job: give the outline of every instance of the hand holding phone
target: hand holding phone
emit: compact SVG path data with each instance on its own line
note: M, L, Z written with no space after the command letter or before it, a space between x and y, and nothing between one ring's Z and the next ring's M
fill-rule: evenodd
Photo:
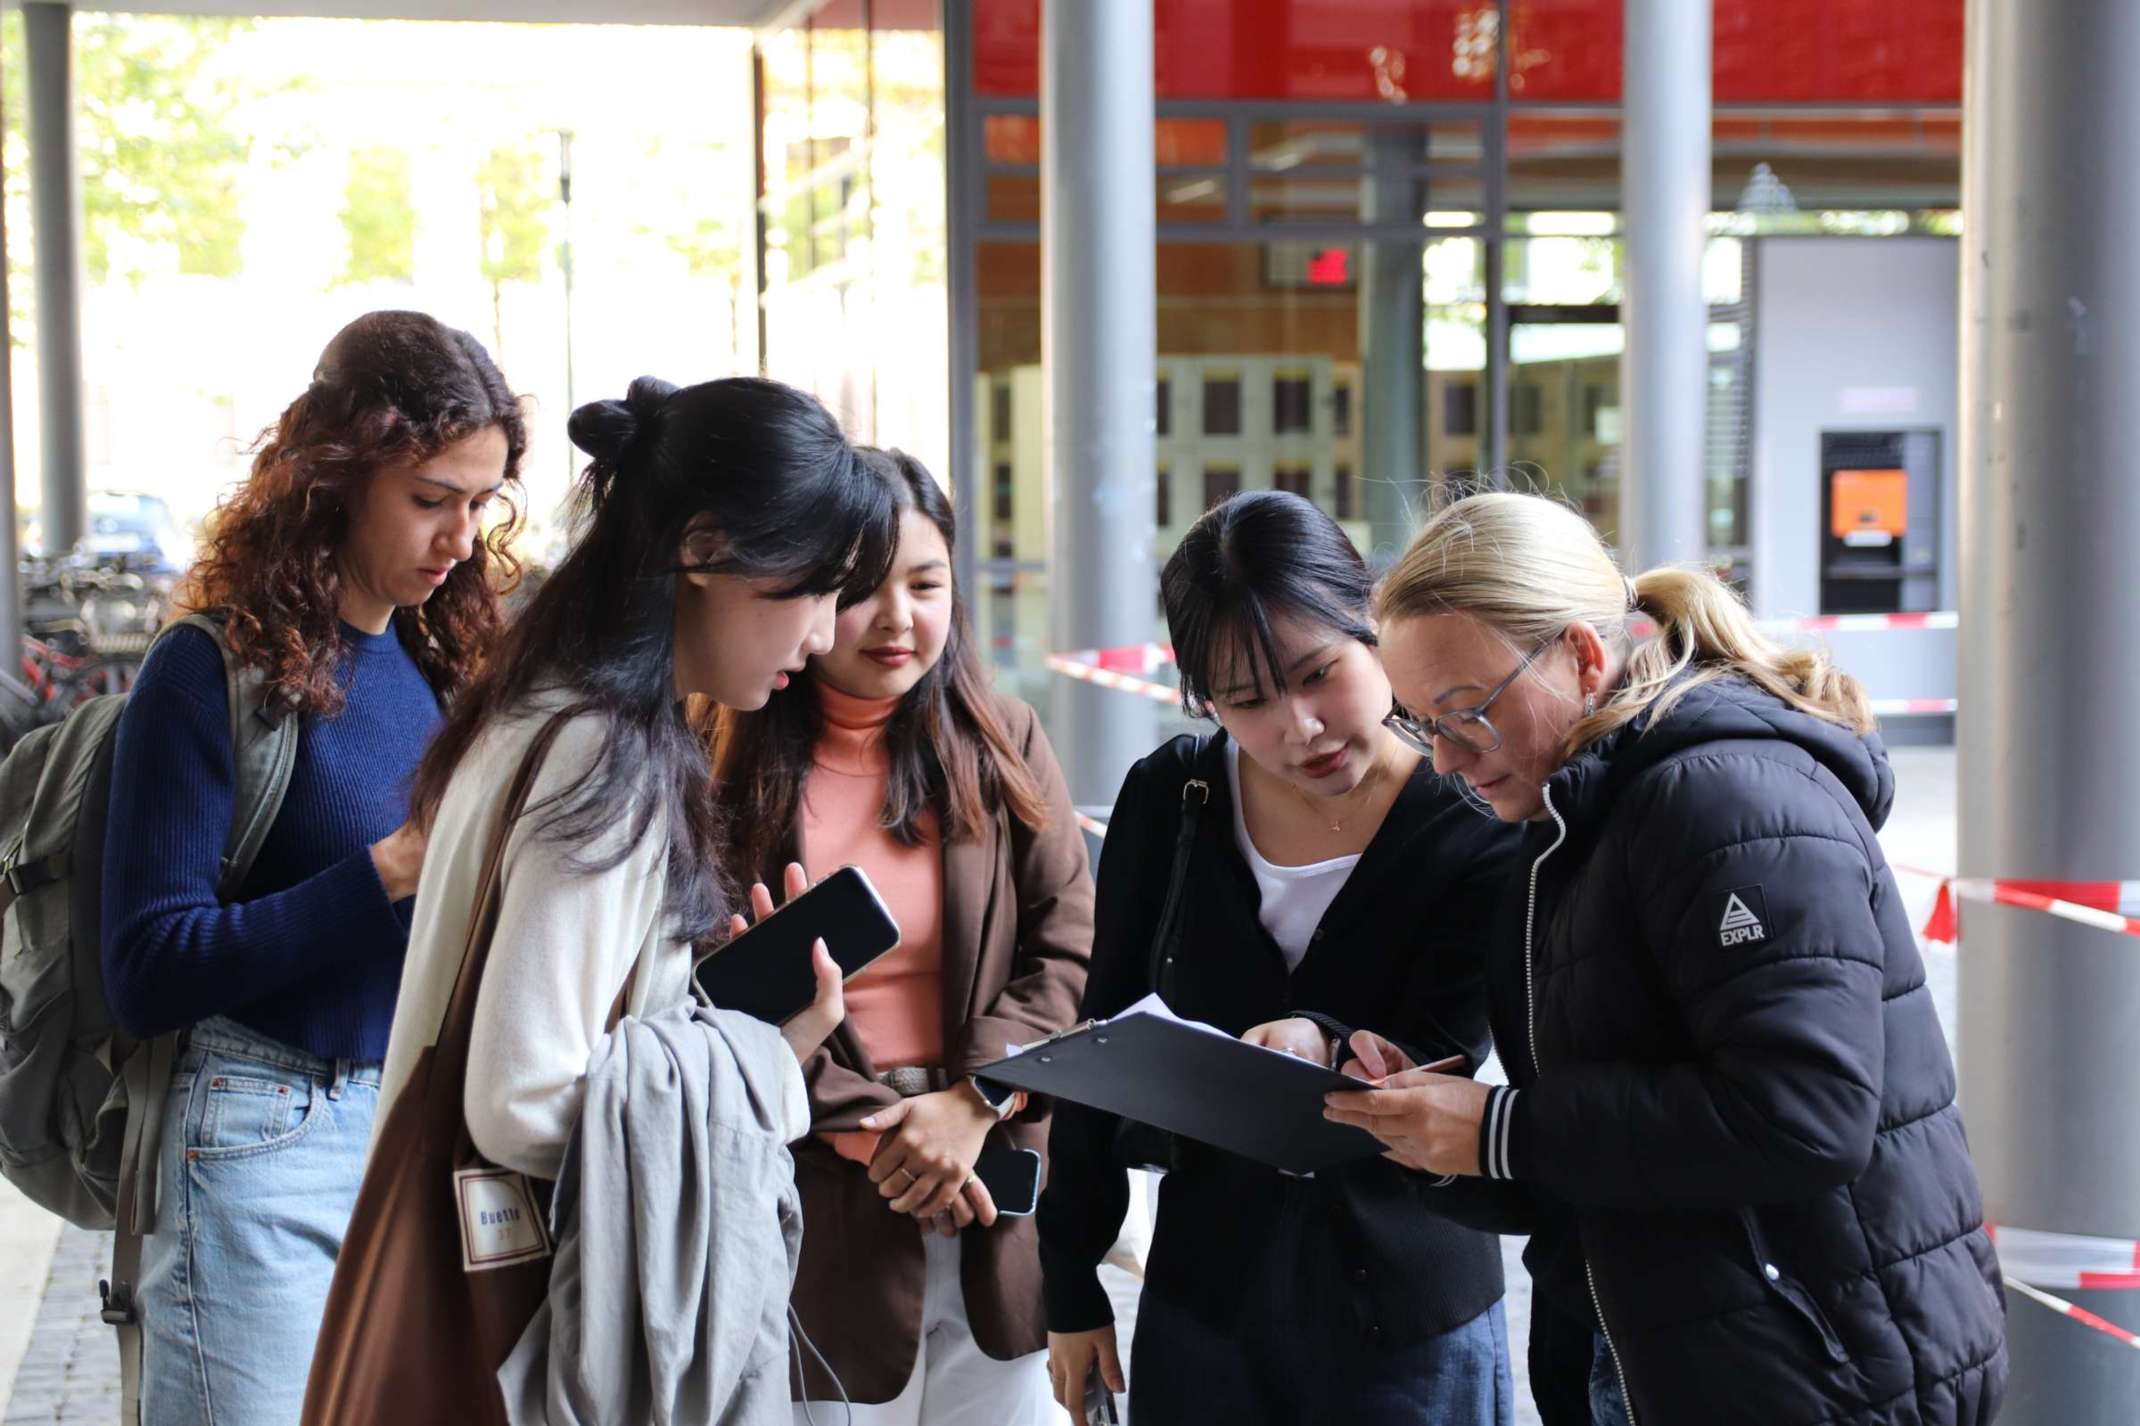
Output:
M1086 1426L1119 1426L1119 1416L1113 1393L1109 1390L1102 1373L1101 1363L1096 1357L1087 1378L1083 1408L1083 1420Z
M821 938L813 942L809 953L813 984L812 1000L800 1010L779 1023L780 1033L799 1063L805 1064L845 1018L843 977ZM807 874L802 866L792 862L785 868L784 885L787 898L792 901L808 890ZM770 891L760 882L750 888L749 899L753 916L763 921L775 911ZM731 939L743 935L752 923L739 913L731 917Z
M846 866L812 887L796 865L787 871L787 899L775 910L761 887L752 889L756 924L744 926L741 917L732 918L730 942L699 962L695 974L700 990L716 1008L738 1009L773 1024L785 1024L819 999L812 953L813 943L823 942L844 980L898 945L901 931L861 868Z
M1078 1422L1118 1422L1112 1393L1127 1388L1120 1363L1113 1323L1090 1330L1066 1333L1050 1331L1047 1335L1051 1388L1056 1402Z

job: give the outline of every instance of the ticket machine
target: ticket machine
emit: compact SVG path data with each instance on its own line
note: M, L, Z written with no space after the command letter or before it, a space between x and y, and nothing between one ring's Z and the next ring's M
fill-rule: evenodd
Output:
M1821 613L1826 614L1925 612L1937 608L1940 434L1935 431L1829 431L1821 435Z

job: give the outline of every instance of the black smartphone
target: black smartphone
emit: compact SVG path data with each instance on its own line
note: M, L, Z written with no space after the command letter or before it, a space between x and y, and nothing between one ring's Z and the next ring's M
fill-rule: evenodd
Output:
M1037 1150L1019 1148L991 1141L984 1146L975 1163L975 1175L986 1189L1000 1215L1014 1217L1029 1216L1036 1211L1041 1175L1041 1156Z
M699 989L715 1007L740 1010L774 1024L782 1024L809 1006L817 993L810 959L812 943L821 938L846 979L897 946L902 932L865 874L856 866L842 868L791 900L699 962L695 973Z

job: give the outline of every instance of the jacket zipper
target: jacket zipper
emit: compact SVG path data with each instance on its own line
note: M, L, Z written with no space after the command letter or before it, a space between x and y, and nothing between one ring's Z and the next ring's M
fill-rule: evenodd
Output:
M1533 951L1539 873L1544 863L1566 840L1567 826L1552 804L1549 785L1542 789L1546 809L1558 828L1557 839L1534 860L1529 874L1525 938L1526 1022L1534 1077L1541 1072L1536 1038Z
M1545 807L1558 829L1558 837L1532 863L1529 880L1525 940L1526 1020L1534 1077L1541 1072L1537 1042L1535 1016L1534 940L1539 872L1544 863L1566 840L1568 828L1553 804L1549 785L1541 789ZM1586 1282L1600 1328L1613 1364L1630 1426L1639 1426L1624 1368L1605 1316L1592 1265L1586 1252L1585 1259Z
M1623 1403L1630 1426L1639 1426L1625 1370L1605 1318L1594 1275L1594 1270L1586 1253L1585 1264L1586 1279L1593 1305L1598 1317L1600 1332L1606 1343L1621 1390Z

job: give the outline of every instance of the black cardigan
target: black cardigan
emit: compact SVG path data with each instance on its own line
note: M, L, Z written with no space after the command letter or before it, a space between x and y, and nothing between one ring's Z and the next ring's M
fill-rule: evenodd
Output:
M1150 947L1160 919L1188 777L1210 783L1184 889L1184 922L1169 1004L1175 1011L1237 1035L1260 1023L1308 1013L1340 1026L1367 1026L1429 1057L1463 1052L1475 1067L1489 1049L1483 965L1493 907L1512 865L1517 832L1467 804L1423 763L1412 776L1314 934L1307 954L1293 974L1260 921L1258 885L1236 844L1223 732L1209 739L1198 762L1196 738L1178 737L1132 767L1113 811L1099 864L1093 959L1082 1014L1111 1016L1149 992ZM1164 1179L1145 1287L1221 1329L1231 1327L1286 1196L1309 1193L1328 1224L1329 1246L1354 1284L1358 1330L1388 1345L1421 1340L1465 1323L1499 1300L1505 1288L1494 1238L1423 1210L1432 1181L1380 1158L1347 1165L1302 1182L1215 1149L1194 1145ZM1126 1173L1111 1158L1117 1117L1064 1102L1057 1109L1050 1142L1050 1174L1038 1217L1049 1327L1057 1331L1090 1330L1113 1320L1096 1268L1118 1235L1129 1197Z

